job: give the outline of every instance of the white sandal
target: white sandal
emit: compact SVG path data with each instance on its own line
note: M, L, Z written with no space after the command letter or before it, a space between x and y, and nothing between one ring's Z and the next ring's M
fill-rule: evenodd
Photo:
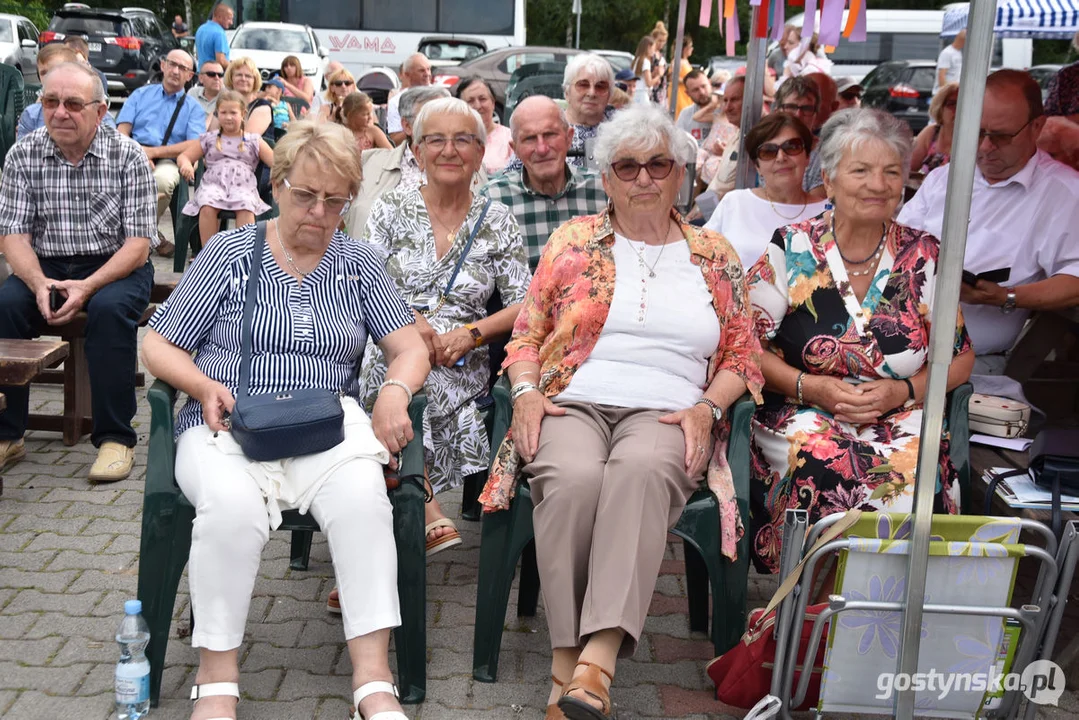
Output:
M357 718L364 720L363 716L359 711L359 704L368 696L379 693L391 693L395 698L399 698L399 691L393 683L385 681L372 681L365 684L355 690L353 696L353 709L350 709L350 718ZM375 714L365 720L408 720L407 716L399 711L384 711Z
M202 698L218 696L231 696L239 700L240 696L237 682L218 682L216 683L208 683L200 685L194 685L191 692L190 699L195 702ZM212 718L209 720L234 720L230 718L219 717L221 718Z

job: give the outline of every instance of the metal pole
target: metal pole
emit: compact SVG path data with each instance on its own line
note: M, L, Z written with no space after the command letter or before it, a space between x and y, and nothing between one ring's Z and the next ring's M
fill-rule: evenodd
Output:
M756 169L743 150L745 134L760 121L762 112L764 76L766 72L765 63L765 54L767 39L758 37L759 14L754 7L751 16L750 40L748 44L742 112L740 124L738 159L736 178L736 189L752 188L756 186Z
M674 53L670 67L672 77L670 82L669 111L676 121L675 115L677 104L677 93L680 79L679 75L684 38L687 6L687 0L679 0L679 10Z
M572 13L576 15L576 35L575 48L580 49L580 32L582 8L582 0L573 0L572 9Z
M913 524L901 642L901 653L898 672L911 674L917 672L919 653L933 503L935 491L948 371L952 359L961 274L964 258L983 96L990 63L995 2L971 3L956 119L935 291L927 389L924 406L915 495ZM915 692L908 690L897 695L896 717L906 720L914 717Z

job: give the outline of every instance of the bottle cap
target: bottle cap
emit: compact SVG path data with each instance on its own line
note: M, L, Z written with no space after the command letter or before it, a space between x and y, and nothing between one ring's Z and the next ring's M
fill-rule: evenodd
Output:
M142 608L142 604L140 600L134 599L136 600L125 600L124 607L125 614L132 615L141 614Z

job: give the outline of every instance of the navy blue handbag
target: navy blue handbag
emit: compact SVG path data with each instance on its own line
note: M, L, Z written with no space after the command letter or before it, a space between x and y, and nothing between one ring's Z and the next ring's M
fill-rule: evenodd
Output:
M344 414L339 394L327 389L313 388L250 396L251 328L266 232L266 222L256 224L256 236L242 319L242 348L239 387L233 410L228 419L229 430L248 458L257 461L271 461L325 451L341 443L344 438L343 422Z

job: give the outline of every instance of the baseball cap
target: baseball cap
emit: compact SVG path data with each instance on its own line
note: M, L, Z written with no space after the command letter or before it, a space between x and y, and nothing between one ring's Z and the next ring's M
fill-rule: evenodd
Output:
M835 78L838 95L856 89L861 90L864 88L852 77L846 77Z
M281 79L276 76L266 81L266 85L273 85L277 87L282 90L286 89L285 88L284 84Z
M634 73L631 69L622 69L615 74L615 81L620 82L625 82L637 79L636 75Z

